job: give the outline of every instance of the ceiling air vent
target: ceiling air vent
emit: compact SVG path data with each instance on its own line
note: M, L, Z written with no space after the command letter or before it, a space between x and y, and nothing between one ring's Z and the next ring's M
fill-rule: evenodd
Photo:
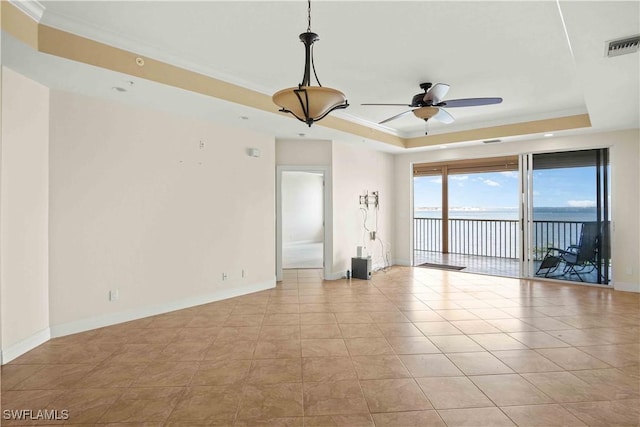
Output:
M636 52L639 50L640 42L640 35L635 35L637 36L628 37L621 39L614 40L606 42L606 57L613 57L627 54Z

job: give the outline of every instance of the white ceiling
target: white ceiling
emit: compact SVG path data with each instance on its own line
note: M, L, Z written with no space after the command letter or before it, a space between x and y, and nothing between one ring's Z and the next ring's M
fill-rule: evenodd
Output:
M605 58L605 41L640 33L640 1L573 1L466 1L312 1L312 30L321 36L315 47L316 68L322 84L345 92L351 107L333 114L370 125L403 111L405 107L379 107L358 105L362 103L409 103L422 82L442 82L452 85L446 99L501 96L505 101L499 105L449 109L457 121L449 126L432 121L426 124L410 114L387 124L388 131L407 137L443 133L589 112L594 130L640 128L640 54ZM158 1L43 1L42 23L268 94L301 82L304 52L297 35L306 30L307 6L306 1ZM292 119L137 79L125 94L110 90L133 78L31 51L9 37L3 37L2 63L53 87L170 110L269 132L281 138L295 138L300 132L315 138L335 138L337 132L317 126L310 128Z

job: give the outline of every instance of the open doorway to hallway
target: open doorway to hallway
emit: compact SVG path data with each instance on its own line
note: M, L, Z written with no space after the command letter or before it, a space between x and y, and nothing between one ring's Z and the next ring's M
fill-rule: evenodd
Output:
M324 264L324 176L322 172L308 171L283 171L281 179L282 239L282 269L322 269Z

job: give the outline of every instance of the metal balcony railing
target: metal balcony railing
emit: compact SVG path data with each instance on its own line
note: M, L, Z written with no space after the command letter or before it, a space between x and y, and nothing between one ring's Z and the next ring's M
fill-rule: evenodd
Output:
M449 219L449 231L448 235L449 253L506 258L519 258L518 251L520 245L518 232L519 220L463 219ZM534 260L541 260L549 247L565 248L570 245L578 243L583 221L533 221L533 236ZM421 251L442 252L442 219L436 218L414 218L414 250Z

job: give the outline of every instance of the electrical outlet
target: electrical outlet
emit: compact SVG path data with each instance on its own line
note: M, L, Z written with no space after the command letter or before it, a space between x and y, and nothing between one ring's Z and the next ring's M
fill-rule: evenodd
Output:
M223 281L228 279L228 274L226 273L222 273L222 279Z
M109 301L115 301L119 299L119 290L110 290L109 293Z

